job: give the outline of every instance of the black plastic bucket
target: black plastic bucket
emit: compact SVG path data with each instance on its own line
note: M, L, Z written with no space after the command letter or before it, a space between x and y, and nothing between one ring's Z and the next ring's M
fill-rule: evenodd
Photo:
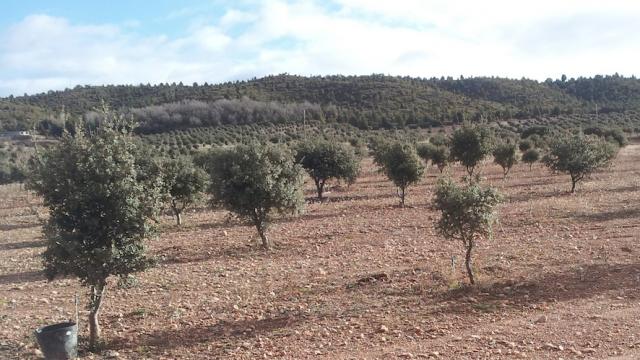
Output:
M38 343L45 359L48 360L58 360L75 359L77 356L77 324L73 322L65 322L44 327L36 330L35 333Z

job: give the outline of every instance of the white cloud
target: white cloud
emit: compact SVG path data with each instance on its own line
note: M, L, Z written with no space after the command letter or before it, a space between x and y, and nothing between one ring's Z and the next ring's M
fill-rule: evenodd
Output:
M575 0L526 2L512 1L335 0L328 5L320 0L267 0L231 2L223 16L211 21L194 20L181 37L139 35L136 30L145 26L90 25L76 24L66 19L33 14L0 33L0 94L46 91L82 84L185 82L216 82L284 72L303 74L361 74L380 73L420 76L490 75L544 79L565 73L570 76L617 72L628 75L636 73L640 47L634 35L640 32L640 3L633 1L579 1ZM189 9L182 9L171 17L193 14Z
M220 21L220 25L224 28L228 28L237 25L241 24L245 24L256 20L257 19L256 15L249 12L236 10L237 9L231 9L225 13L222 17Z

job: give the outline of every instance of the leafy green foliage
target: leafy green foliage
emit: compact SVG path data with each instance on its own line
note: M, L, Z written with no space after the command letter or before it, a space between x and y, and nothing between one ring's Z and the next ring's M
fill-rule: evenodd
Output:
M423 175L424 169L414 147L409 144L401 143L397 142L383 147L378 151L380 152L379 159L382 165L382 169L385 174L400 190L399 194L401 207L405 205L406 189L411 185L418 182Z
M25 181L27 159L24 155L24 153L31 153L26 149L14 148L12 149L3 145L0 149L0 185Z
M162 173L165 190L170 206L176 218L177 225L182 225L182 215L183 211L201 198L208 185L208 178L207 174L203 169L196 167L191 159L182 157L181 158L165 160L162 164Z
M637 108L637 102L640 96L640 81L634 77L627 78L617 74L604 76L598 74L592 78L580 77L576 79L572 78L564 81L560 80L556 80L551 84L566 93L588 103L592 108L594 102L600 106L600 112L607 113L605 112L619 111L632 108Z
M593 127L588 127L582 132L586 135L596 135L616 144L617 146L622 147L627 146L628 142L625 135L620 129L611 129L605 128L598 126Z
M217 150L204 159L208 161L205 166L211 178L210 189L213 204L218 204L242 218L252 222L261 237L263 246L268 249L271 243L266 235L266 231L274 213L288 214L297 214L302 210L304 199L302 192L303 177L302 168L295 163L292 155L283 149L272 145L240 145L233 148Z
M434 145L437 146L444 146L448 145L448 140L445 136L441 134L437 134L437 135L430 137L429 142Z
M494 157L494 162L502 167L503 171L503 176L505 179L510 170L517 161L516 149L516 145L512 143L501 143L496 145L492 152Z
M107 120L91 136L78 129L75 136L65 135L58 144L48 149L34 161L28 181L28 186L42 196L50 215L45 231L47 248L43 255L46 276L51 279L59 275L75 275L91 289L90 315L91 345L95 346L99 338L98 313L108 278L113 275L123 277L146 268L151 263L145 255L144 240L154 234L154 227L150 219L156 215L161 199L161 181L156 178L145 182L139 181L139 169L136 163L136 146L131 135L132 123L123 117L113 115L105 109L104 114Z
M419 143L416 149L418 154L423 160L427 165L431 160L431 164L436 166L441 174L445 168L449 164L450 154L449 148L445 145L435 145L432 143Z
M525 139L533 135L537 135L542 137L547 135L550 134L551 130L549 127L545 126L532 126L522 131L521 136L522 139Z
M431 155L435 149L437 147L436 146L430 143L419 143L416 147L416 151L419 157L427 164L431 161Z
M554 133L550 132L546 135L542 136L538 134L533 134L527 137L526 141L530 142L534 148L543 149L549 148L548 147L550 142L553 141L554 137L558 135L558 133L563 132L565 131L557 131Z
M471 285L475 283L474 275L472 267L472 251L478 238L491 236L492 225L496 219L495 207L501 200L500 194L493 188L480 186L478 183L472 182L463 186L458 185L450 179L441 179L437 182L435 197L433 202L435 209L441 212L441 216L436 226L438 232L448 239L462 241L466 251L465 264Z
M594 137L585 136L580 134L572 136L566 136L553 142L550 146L550 150L543 160L546 166L553 171L568 173L571 177L572 186L571 193L575 192L576 183L582 180L593 172L606 166L614 159L617 153L617 147L607 141Z
M145 131L167 131L208 125L217 126L216 117L208 115L203 106L179 105L193 101L209 104L224 100L238 101L247 98L260 103L257 116L252 115L249 107L238 107L239 111L223 111L226 117L218 119L221 124L246 123L241 121L280 123L287 118L284 112L269 113L273 108L302 107L312 104L307 119L342 122L350 124L362 129L425 128L461 123L464 119L479 120L483 118L490 121L576 114L594 112L594 101L599 105L600 113L629 111L640 109L640 80L616 75L541 82L525 79L520 80L482 77L458 79L448 78L433 78L429 79L385 76L377 74L366 76L322 76L306 77L283 74L245 81L229 82L215 85L199 84L188 86L182 84L81 86L63 91L52 91L40 94L0 99L0 127L7 130L31 130L42 120L57 121L49 115L64 107L72 117L78 118L99 105L102 99L117 109L140 109L138 120L143 123ZM272 101L280 104L272 107Z
M526 139L519 141L519 142L518 146L520 151L524 153L525 152L528 150L533 148L534 147L533 143L529 140L527 139Z
M375 137L371 139L370 138L369 147L371 150L372 155L374 164L375 164L383 171L386 164L385 161L386 156L392 144L388 141L382 137Z
M344 180L351 184L355 182L360 170L358 157L355 154L352 147L329 141L316 141L305 141L296 148L295 159L308 173L313 180L317 190L318 199L322 199L325 185L328 180L333 179Z
M531 170L533 163L534 163L540 160L540 154L538 150L533 148L532 148L525 151L522 156L522 161L528 164L529 164L530 170Z
M430 156L432 162L438 169L442 173L445 167L448 166L450 157L450 151L448 147L444 145L439 145L432 149Z
M491 152L492 142L492 137L490 131L486 126L480 125L475 125L465 124L460 128L455 130L451 138L451 156L453 160L458 161L465 167L470 177L472 176L477 165Z

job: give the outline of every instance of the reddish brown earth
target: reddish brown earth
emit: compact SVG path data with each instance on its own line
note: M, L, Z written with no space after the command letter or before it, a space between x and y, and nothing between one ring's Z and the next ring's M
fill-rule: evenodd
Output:
M111 283L102 316L106 348L101 355L82 354L84 358L162 359L185 358L387 359L400 358L481 359L640 359L640 249L636 246L640 237L640 144L623 148L613 167L579 184L577 195L566 194L570 186L568 175L551 175L537 164L531 172L526 165L517 165L505 182L501 178L501 170L489 162L481 168L487 182L499 188L505 195L493 239L482 241L474 259L480 284L468 289L460 259L452 268L452 256L462 259L462 244L443 240L433 229L438 215L429 207L437 171L431 168L423 182L409 190L407 208L398 208L393 186L366 161L363 176L354 186L329 192L329 202L308 204L305 215L277 222L269 233L278 245L269 253L258 248L253 228L226 219L226 212L203 210L187 214L183 228L175 228L170 217L164 219L164 235L150 243L151 253L159 257L159 266L138 276L138 284L127 289ZM0 215L0 358L36 358L38 353L31 333L39 326L73 318L73 296L77 293L86 304L86 292L73 278L47 283L41 274L39 255L44 249L38 217L46 214L36 199L14 186L4 187ZM81 332L86 335L86 312L81 311ZM369 276L383 273L378 281L366 281ZM456 178L462 175L461 169L455 169Z

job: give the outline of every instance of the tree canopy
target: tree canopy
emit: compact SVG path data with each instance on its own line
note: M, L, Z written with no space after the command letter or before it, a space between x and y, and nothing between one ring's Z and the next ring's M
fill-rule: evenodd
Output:
M406 189L411 185L419 181L423 174L424 168L420 161L415 149L412 145L404 143L397 142L389 145L383 146L379 149L380 153L380 161L382 165L382 170L386 175L399 189L400 205L405 206Z
M298 145L296 150L295 159L308 173L313 180L317 191L318 199L322 199L326 182L331 179L345 180L349 183L355 182L359 172L359 160L352 147L348 146L332 141L312 140L314 141L305 141Z
M233 148L214 151L204 160L211 179L209 190L212 195L212 203L217 204L234 213L241 218L249 221L255 226L262 241L263 248L270 248L271 242L266 233L269 224L275 214L296 214L300 212L304 204L304 198L302 192L303 179L301 166L295 163L292 155L285 149L272 145L251 144L253 145L239 145Z
M456 161L460 162L466 169L469 175L472 176L477 165L491 152L492 146L492 138L490 130L486 126L478 125L465 124L460 128L455 130L451 136L450 145L451 158Z
M436 225L438 232L448 239L462 241L466 251L465 262L467 274L472 285L475 281L472 265L472 252L477 240L482 237L491 236L492 226L496 219L495 207L501 200L500 194L494 189L490 187L483 187L476 182L472 182L461 186L449 179L443 178L437 182L434 204L435 209L441 212L441 216Z
M506 177L513 166L517 163L516 146L514 143L501 143L496 145L493 150L494 162L502 167L503 171L503 177L506 178Z
M207 189L208 181L207 173L202 169L195 166L190 158L181 157L177 159L171 159L165 160L162 164L162 173L165 192L170 206L176 218L177 225L182 225L182 214L184 210L200 199L204 195L204 191Z
M540 154L538 150L534 148L530 148L523 153L522 157L522 161L525 163L529 164L529 169L531 170L533 163L537 162L540 158Z
M151 263L145 255L145 246L143 241L154 234L154 222L150 221L157 213L161 199L161 179L149 178L142 182L135 156L137 149L131 135L133 123L123 117L114 115L105 109L104 114L106 121L90 135L79 128L74 135L65 134L59 143L41 153L35 160L28 179L28 186L43 197L44 205L49 208L49 217L45 230L47 246L43 256L46 275L50 280L57 276L74 275L90 288L90 345L95 346L100 336L98 316L108 278L113 275L123 277L146 268Z
M549 152L543 160L546 166L555 171L567 173L571 176L571 193L575 192L576 184L595 171L608 165L617 154L617 150L616 146L605 140L595 137L586 136L582 134L566 136L551 143Z

